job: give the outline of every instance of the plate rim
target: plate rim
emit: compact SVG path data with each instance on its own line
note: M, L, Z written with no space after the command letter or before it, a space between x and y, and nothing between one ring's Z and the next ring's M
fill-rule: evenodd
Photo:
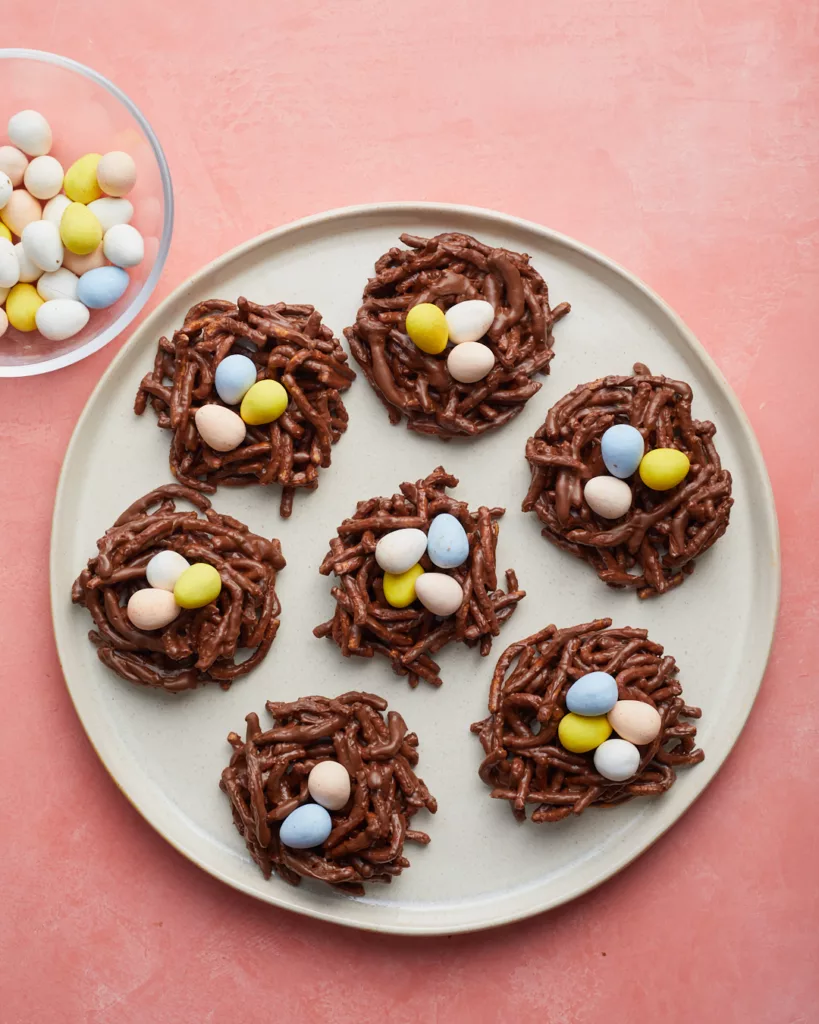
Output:
M692 805L705 792L733 750L751 712L766 673L775 636L781 598L781 547L774 493L759 442L744 409L716 363L681 317L639 277L597 250L565 234L523 218L482 207L451 203L406 200L349 205L302 217L248 239L208 263L175 287L132 333L101 376L86 401L64 453L55 495L49 546L49 585L52 628L58 660L69 697L89 743L114 784L138 813L165 841L194 865L225 884L260 901L304 916L366 931L402 935L443 935L472 932L501 926L556 908L599 886L629 866L685 815ZM78 437L96 399L144 333L149 333L186 289L193 289L202 278L266 245L315 226L380 214L439 215L478 219L538 235L546 241L567 248L623 278L668 319L684 341L688 351L697 358L737 420L745 448L764 487L763 500L756 505L771 543L773 591L766 596L772 625L757 680L746 709L737 718L722 756L708 758L698 770L707 777L669 821L659 814L650 839L636 850L618 856L593 878L565 888L558 895L539 899L536 888L531 892L532 900L524 906L487 915L479 909L488 901L474 901L476 912L470 919L449 925L424 918L417 921L390 918L360 919L349 911L354 906L370 906L351 899L341 901L330 909L285 898L291 893L271 884L269 893L259 892L204 860L177 838L170 835L145 803L125 790L113 768L95 745L84 711L81 687L73 688L67 675L58 636L57 609L66 598L56 587L57 529L67 489L68 467L79 443Z

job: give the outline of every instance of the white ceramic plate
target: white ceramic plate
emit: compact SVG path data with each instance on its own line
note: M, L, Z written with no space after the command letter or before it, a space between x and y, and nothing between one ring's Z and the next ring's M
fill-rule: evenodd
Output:
M680 817L711 780L737 739L761 682L772 638L779 595L779 551L774 505L766 470L747 419L715 366L677 316L643 284L599 254L542 227L496 213L455 206L403 203L335 210L270 232L227 254L175 291L129 340L90 398L68 449L57 495L51 550L51 584L55 632L65 677L79 716L104 765L136 808L179 851L213 875L261 900L346 925L399 933L451 933L502 924L568 901L622 869ZM475 443L443 443L387 425L386 413L362 375L345 397L351 423L314 495L297 494L293 519L284 523L278 516L279 488L223 489L214 506L243 520L256 532L281 538L288 565L279 578L283 625L271 652L259 669L224 693L215 685L175 697L124 683L101 665L86 637L91 620L70 602L70 587L103 533L132 500L168 479L168 434L158 429L152 413L137 420L131 410L139 380L152 363L157 338L178 326L190 304L211 297L314 303L338 336L352 322L373 263L404 231L429 234L457 229L529 254L549 285L553 303L569 299L574 310L555 330L556 355L543 388L511 425ZM645 628L678 659L686 700L704 709L698 736L706 762L682 772L669 794L546 826L516 825L506 804L492 800L475 773L482 755L469 724L485 716L491 668L505 646L550 622L567 625L599 617ZM733 472L735 502L729 530L682 588L648 602L605 588L587 566L542 540L535 517L519 512L529 475L523 446L558 398L577 384L607 374L628 373L635 360L694 386L696 416L715 420L722 462ZM269 698L286 700L359 688L382 693L420 735L420 773L439 800L439 814L414 819L432 838L431 846L407 848L413 866L389 887L374 887L365 898L346 897L306 883L295 889L276 878L266 882L247 855L217 781L230 753L224 737ZM363 497L393 493L401 481L418 479L441 462L460 479L459 498L503 506L498 568L515 567L527 594L486 660L466 649L445 649L440 656L444 687L411 690L382 662L345 661L331 643L314 639L310 629L331 615L330 582L316 572L337 525Z

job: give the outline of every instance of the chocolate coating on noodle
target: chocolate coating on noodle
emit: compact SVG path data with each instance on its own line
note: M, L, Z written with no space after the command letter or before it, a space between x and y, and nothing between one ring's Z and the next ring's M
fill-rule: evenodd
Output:
M330 638L346 656L372 657L377 654L388 658L395 673L407 677L411 687L416 687L421 679L435 686L442 685L438 665L431 656L452 640L478 647L483 657L490 653L492 641L526 593L518 588L517 576L511 569L506 572L507 593L498 587L495 555L502 508L481 507L473 514L465 503L448 496L445 489L455 487L459 480L438 466L426 479L400 484L400 494L359 502L354 516L342 522L319 569L324 576L334 573L339 582L331 591L337 603L334 618L314 628L314 636ZM383 594L383 573L373 555L379 538L400 528L417 528L427 533L433 517L446 512L458 518L469 539L470 552L463 565L448 571L433 565L425 553L419 562L426 571L448 574L456 579L465 593L462 605L455 614L441 619L416 603L400 610L389 606Z
M683 583L694 568L694 559L710 548L726 531L733 502L731 474L722 468L714 442L715 424L691 418L692 389L686 383L651 374L645 365L637 363L632 376L609 376L577 387L552 407L543 425L526 443L526 456L531 468L531 483L522 505L523 511L534 511L544 526L541 534L555 545L587 561L604 582L614 587L634 587L641 599L661 594ZM685 452L691 463L687 477L670 491L656 492L644 485L637 472L629 481L634 501L626 515L616 520L604 519L592 511L582 495L587 480L607 472L601 456L600 438L615 423L629 423L643 434L647 450L670 447Z
M489 717L470 728L477 733L486 755L479 770L480 777L492 790L491 797L508 801L516 819L525 820L527 805L536 805L530 819L537 823L556 821L573 814L580 814L591 805L611 807L636 797L662 795L676 782L676 768L701 762L705 755L696 746L696 725L683 719L700 719L701 709L685 705L674 659L664 655L663 647L648 640L647 630L626 627L613 630L610 619L599 620L559 630L553 624L506 649L497 663L489 692ZM619 700L639 700L654 706L663 720L659 736L650 744L640 747L641 757L637 774L623 782L612 782L595 772L593 751L581 754L568 751L558 741L558 724L566 712L566 692L577 679L593 671L607 672L617 679Z
M403 853L405 841L428 845L429 835L409 827L411 819L423 808L435 814L438 805L414 770L419 760L417 735L409 731L400 713L387 710L387 701L374 694L351 692L336 698L306 697L291 703L267 702L266 709L276 722L264 732L255 713L247 715L246 739L233 732L227 737L234 750L229 765L222 773L220 786L230 799L235 825L245 840L249 852L267 879L274 871L293 886L310 877L352 894L363 894L365 882L389 882L410 865ZM342 764L351 778L351 797L342 809L329 811L334 829L320 847L305 850L291 849L278 841L281 822L300 805L309 801L308 776L315 764L333 759Z
M445 233L429 239L403 233L401 240L409 249L392 248L375 263L375 275L367 284L354 326L344 329L353 355L388 411L390 422L396 424L406 415L408 429L445 438L479 435L505 424L521 412L526 402L540 390L541 384L531 379L538 373L547 374L552 356L552 326L571 309L567 302L550 308L547 284L529 262L528 255L486 245L471 236L459 233ZM493 305L496 317L483 340L495 355L495 366L484 379L470 384L454 381L446 367L446 351L439 356L427 355L415 346L405 331L406 313L418 303L434 303L445 311L459 301L482 298Z
M102 662L128 682L179 692L213 680L227 690L234 679L249 672L264 659L277 633L281 608L275 589L277 572L285 566L279 540L259 537L234 518L214 512L206 496L176 483L160 487L134 502L97 543L98 550L72 586L72 601L88 609L96 627L88 634ZM207 562L219 571L223 587L217 600L200 609L182 610L176 619L161 630L145 632L134 627L127 617L126 606L133 592L148 587L145 571L150 559L162 550L174 550L192 562ZM193 504L194 511L176 511L176 499ZM251 655L241 662L235 659L239 649L249 649Z
M347 364L347 355L313 306L281 303L263 306L240 297L237 303L215 299L193 305L172 340L160 337L153 370L144 376L135 400L135 413L141 416L149 402L157 415L159 427L171 430L170 469L181 484L212 494L219 485L235 486L281 484L280 515L290 517L296 489L315 490L320 470L331 466L331 447L347 428L348 416L341 397L357 375ZM205 404L223 404L215 391L214 376L218 364L229 354L244 354L257 365L257 380L274 379L282 383L290 396L286 411L273 423L248 427L244 442L230 452L217 452L204 443L194 423L195 412Z

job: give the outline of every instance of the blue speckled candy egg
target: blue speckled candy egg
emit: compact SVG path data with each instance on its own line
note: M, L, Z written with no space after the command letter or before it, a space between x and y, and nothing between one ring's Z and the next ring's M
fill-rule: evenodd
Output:
M119 300L124 294L128 287L130 279L127 271L115 266L106 266L89 270L80 277L77 286L77 299L90 309L100 309L107 308Z
M609 472L614 476L621 479L626 479L636 471L643 457L645 447L644 440L639 430L628 424L621 423L608 428L601 437L601 452L604 463Z
M217 393L224 403L228 405L239 405L252 385L256 382L257 368L249 357L240 354L228 355L216 368L214 382Z
M325 808L316 803L307 803L298 807L285 819L280 828L279 838L283 844L293 849L308 849L319 845L326 840L332 829L332 821L329 813Z
M433 519L428 532L427 551L432 562L440 568L454 568L459 566L467 559L469 552L469 543L465 530L457 518L447 512L438 515Z
M595 671L579 678L568 690L566 700L567 708L573 713L587 717L605 715L614 707L618 699L618 689L616 681L610 674L600 671Z

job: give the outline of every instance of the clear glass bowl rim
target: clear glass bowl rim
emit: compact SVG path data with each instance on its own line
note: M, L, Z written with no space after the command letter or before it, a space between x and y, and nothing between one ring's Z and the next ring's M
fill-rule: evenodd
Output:
M64 354L34 364L11 366L0 366L0 377L18 377L38 375L57 370L78 362L99 350L123 332L143 308L154 289L163 269L170 247L174 216L173 192L170 171L160 143L149 123L139 109L125 93L101 74L74 60L48 52L22 48L0 49L0 60L9 59L33 60L58 66L82 75L102 87L125 107L143 131L150 144L159 168L162 185L164 206L163 228L156 259L149 275L140 290L127 307L111 325L85 344Z

